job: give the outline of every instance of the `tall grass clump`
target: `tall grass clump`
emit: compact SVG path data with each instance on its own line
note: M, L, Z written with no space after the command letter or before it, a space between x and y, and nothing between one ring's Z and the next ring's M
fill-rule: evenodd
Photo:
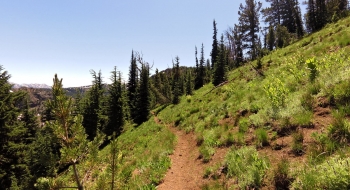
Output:
M257 147L261 147L268 146L269 144L268 135L265 129L261 128L258 128L255 132L256 138L257 140L256 145L257 143Z
M304 136L302 131L298 131L292 134L293 139L292 142L292 150L295 155L300 155L304 154L303 145Z
M331 124L328 129L328 134L329 138L341 144L346 144L350 142L350 125L348 121L345 118L344 114L342 112L335 111L333 114L334 118Z
M340 158L339 156L335 156L326 161L321 164L317 165L313 167L307 167L298 173L296 180L292 183L291 187L294 189L300 189L304 190L315 189L350 189L350 168L349 161L350 163L350 158Z
M227 178L235 178L238 183L235 188L244 189L250 188L253 189L261 187L264 178L266 174L267 169L269 168L269 164L268 160L259 156L257 150L252 147L244 147L238 150L232 149L228 152L225 158L225 165L227 168Z
M290 175L290 161L285 158L284 158L277 164L277 168L274 171L274 175L273 179L276 190L288 190L291 183L293 179Z

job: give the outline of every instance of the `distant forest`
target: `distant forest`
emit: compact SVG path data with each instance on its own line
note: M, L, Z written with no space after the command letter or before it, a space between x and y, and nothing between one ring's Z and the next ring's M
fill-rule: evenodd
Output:
M31 108L28 93L22 90L14 91L9 81L10 75L1 65L0 73L0 189L45 189L45 182L41 181L42 177L54 178L70 166L76 171L76 165L86 159L90 159L90 155L120 135L126 122L134 123L135 127L148 120L151 114L151 110L162 105L175 104L179 103L181 95L192 95L194 91L209 83L217 86L228 81L227 72L255 60L257 64L252 66L258 73L262 66L259 60L270 52L276 49L285 47L306 35L318 31L327 25L349 15L349 2L345 0L308 0L303 2L307 7L305 15L301 16L300 3L296 0L266 0L266 8L262 8L262 3L252 0L246 0L244 4L240 4L238 13L239 17L238 23L230 27L219 36L216 26L217 22L213 20L213 40L211 50L210 59L205 59L203 43L199 48L194 47L194 67L181 67L181 59L177 55L173 61L173 67L164 71L155 70L155 74L150 76L151 65L136 51L131 51L130 68L127 81L123 82L121 74L115 67L111 72L109 77L111 84L106 85L101 72L91 71L93 82L91 87L84 92L78 91L72 95L67 95L67 91L62 88L62 80L55 74L50 97L45 102L40 110ZM83 189L79 175L75 175L78 189ZM264 22L266 27L261 27L260 22Z

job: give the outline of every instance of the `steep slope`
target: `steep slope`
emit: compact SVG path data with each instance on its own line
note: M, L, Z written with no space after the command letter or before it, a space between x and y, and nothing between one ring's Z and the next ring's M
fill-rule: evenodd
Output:
M350 29L350 18L346 18L298 41L285 48L273 51L262 59L262 68L258 73L252 66L257 62L249 63L230 72L228 83L216 89L211 83L194 92L194 96L184 96L178 105L170 105L153 110L158 115L137 128L127 124L127 129L118 139L119 156L116 182L119 189L201 189L236 189L257 188L268 189L294 187L302 189L332 189L332 184L317 186L327 181L322 174L317 173L318 177L306 172L312 168L323 167L329 174L330 168L346 168L344 157L349 156L350 126L348 119L350 115ZM93 168L88 168L88 163L82 163L80 167L82 174L87 172L85 185L87 189L107 189L111 183L110 160L110 145L99 152L99 164ZM67 185L74 180L69 170L58 178L57 183L62 182ZM324 167L325 160L339 165ZM312 178L314 183L304 180ZM175 186L186 182L185 186Z
M350 88L350 17L333 24L329 25L323 30L306 37L285 48L273 51L262 59L262 69L257 72L252 66L257 62L249 63L229 73L229 83L217 88L209 84L199 90L192 96L183 97L180 104L168 106L158 116L163 122L174 125L180 129L190 133L194 132L203 163L210 162L217 167L206 167L204 176L213 176L207 187L220 189L222 184L235 188L244 188L226 169L229 162L227 157L224 162L213 159L218 149L224 147L231 147L231 152L249 146L256 148L261 156L266 156L270 162L270 166L260 184L253 180L249 187L274 188L274 177L281 162L288 161L295 170L301 169L313 164L321 163L341 151L343 155L348 155L347 145L350 141L348 134L350 134L349 123L346 118L350 115L350 111L348 107L350 100L349 86ZM300 173L287 170L291 182L299 177ZM224 168L221 174L216 174L220 167Z

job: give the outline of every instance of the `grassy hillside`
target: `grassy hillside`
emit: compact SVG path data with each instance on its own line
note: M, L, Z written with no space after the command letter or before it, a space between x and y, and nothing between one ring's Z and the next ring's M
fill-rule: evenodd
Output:
M252 68L256 61L229 72L229 82L217 88L209 84L196 91L193 96L183 96L179 104L162 107L154 111L163 124L158 123L154 117L136 129L129 125L124 133L118 138L119 162L116 180L120 189L154 189L162 180L171 164L168 155L172 153L176 140L174 134L169 131L168 127L176 127L187 132L195 134L201 160L208 166L205 170L203 178L208 178L207 184L203 184L203 189L233 189L249 187L256 188L292 187L298 189L348 189L350 180L348 163L349 161L350 125L349 121L350 111L350 17L328 26L321 31L308 36L283 49L276 50L261 59L262 69L258 72ZM85 186L89 189L105 189L111 182L109 166L111 162L110 145L99 152L98 164L92 167L89 163L81 163L81 176L87 172ZM72 173L68 172L62 174L55 183L74 184ZM222 150L227 154L223 160L213 159L217 150Z
M246 186L255 187L273 187L275 182L281 187L285 186L294 181L293 186L306 189L333 187L332 185L321 183L318 178L313 181L304 176L309 167L320 167L325 160L332 160L337 155L342 162L349 153L348 147L350 140L350 124L347 118L350 113L350 17L330 25L321 31L306 37L285 48L277 50L262 58L262 64L261 75L251 67L257 62L250 63L229 73L229 83L215 89L210 83L199 90L192 96L183 97L179 105L171 105L159 113L159 118L166 122L182 129L189 133L193 131L196 135L203 162L213 162L213 167L206 169L207 176L220 180L213 180L213 184L209 183L206 187L222 189L222 180L233 188ZM231 153L242 155L246 153L235 153L240 151L247 152L246 147L252 147L257 150L259 155L267 159L267 166L259 169L252 167L252 174L248 171L238 173L228 170L217 176L217 169L223 166L229 169L231 162L239 162L238 156L232 159ZM225 160L219 163L211 158L217 150L224 147L230 147ZM277 181L282 175L285 179L283 183ZM251 181L237 180L238 175L243 179L251 179ZM262 175L254 175L258 170Z

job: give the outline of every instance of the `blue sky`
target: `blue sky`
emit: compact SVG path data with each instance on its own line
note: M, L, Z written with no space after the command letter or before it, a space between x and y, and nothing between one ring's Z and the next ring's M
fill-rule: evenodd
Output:
M195 66L194 47L200 47L203 42L205 49L205 58L209 58L211 49L213 29L212 23L214 18L217 22L219 35L230 26L237 24L239 4L245 0L222 0L218 1L196 0L178 0L174 1L154 0L137 1L133 0L124 1L120 0L22 0L0 0L0 63L12 76L10 81L16 83L44 83L52 86L52 79L55 73L62 79L65 87L87 85L91 84L92 78L88 70L101 71L105 82L109 82L110 71L116 66L123 74L123 78L127 80L131 54L132 50L142 52L144 60L154 65L152 73L156 68L162 70L172 66L172 59L176 56L180 56L180 65Z

